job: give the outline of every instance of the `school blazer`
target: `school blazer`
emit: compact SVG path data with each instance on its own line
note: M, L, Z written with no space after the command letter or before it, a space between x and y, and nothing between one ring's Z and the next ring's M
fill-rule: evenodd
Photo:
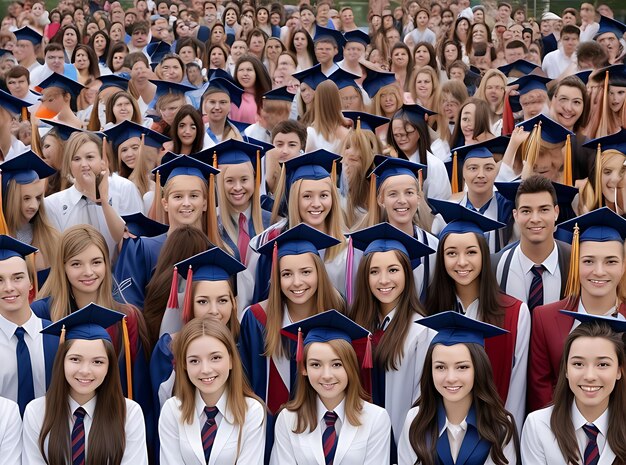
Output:
M390 463L391 423L387 413L383 408L364 401L363 410L361 416L361 426L353 426L347 420L342 424L333 465L384 465ZM323 432L319 425L312 433L307 429L303 433L297 434L293 432L297 423L297 413L283 409L276 420L274 444L271 456L270 465L325 465L322 441Z
M227 417L232 419L232 415L229 411L221 418L208 464L205 461L201 435L202 426L194 408L193 423L183 422L181 418L180 403L179 398L171 397L163 406L159 422L160 454L160 465L227 465L231 464L254 465L263 465L265 438L265 410L261 403L252 398L247 398L248 409L241 436L241 444L238 456L237 451L239 432L239 427L233 424Z

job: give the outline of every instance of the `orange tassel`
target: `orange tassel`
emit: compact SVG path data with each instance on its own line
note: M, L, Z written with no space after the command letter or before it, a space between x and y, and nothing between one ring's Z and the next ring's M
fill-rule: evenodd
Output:
M255 184L257 192L260 188L261 184L261 159L260 150L257 150L256 155L256 163L255 180Z
M336 160L333 160L332 164L331 173L331 183L333 186L337 186L336 177L337 177Z
M21 112L21 117L22 121L28 121L28 112L26 107L22 107Z
M376 198L377 194L376 183L376 175L372 172L370 175L370 180L369 195L368 204L371 213L377 211L377 207ZM378 221L375 222L378 223Z
M7 225L3 209L3 201L2 190L0 187L0 234L5 235L9 235L8 225ZM2 186L2 177L0 173L0 186Z
M573 186L572 162L571 137L568 133L566 140L565 151L565 155L563 175L563 183L568 186Z
M213 156L213 167L216 169L218 169L218 162L217 155L216 151L214 151Z
M453 155L452 165L452 169L451 184L452 193L455 194L459 192L458 171L458 161L457 152L455 151Z
M602 155L601 144L598 144L596 155L595 166L595 184L596 208L601 208L603 203L602 184L602 176L601 161Z
M303 335L301 330L299 327L298 332L297 345L296 358L296 362L300 364L303 360L303 353L304 349L303 345Z
M178 298L178 271L176 265L173 269L172 283L171 284L170 292L166 308L171 309L179 307Z
M362 365L362 368L366 369L370 369L373 368L373 360L372 349L371 334L368 334L367 338L366 347L365 353Z
M358 115L356 123L356 127L355 129L359 131L362 129L361 126L361 117L359 116Z
M127 317L122 318L123 344L124 342L125 360L126 371L127 385L127 398L133 400L132 374L131 369L131 353L127 322Z
M570 264L565 294L571 304L573 304L577 300L580 294L579 258L580 254L579 241L579 228L577 222L574 228L574 232L571 249Z
M192 307L192 283L193 273L192 268L190 265L187 273L185 290L183 304L183 323L185 324L191 320L193 316Z
M418 172L418 187L420 192L423 192L423 169L419 169Z

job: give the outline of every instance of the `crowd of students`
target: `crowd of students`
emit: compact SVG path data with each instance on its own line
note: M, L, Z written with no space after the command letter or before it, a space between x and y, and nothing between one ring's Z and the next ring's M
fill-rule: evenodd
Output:
M626 29L606 4L588 4L533 19L522 5L470 6L469 0L409 0L396 7L371 0L367 28L356 26L352 8L324 0L292 6L228 0L137 0L127 9L118 2L63 0L49 11L41 0L12 1L0 25L0 452L3 464L163 464L460 464L626 464L626 401L624 333L626 329Z

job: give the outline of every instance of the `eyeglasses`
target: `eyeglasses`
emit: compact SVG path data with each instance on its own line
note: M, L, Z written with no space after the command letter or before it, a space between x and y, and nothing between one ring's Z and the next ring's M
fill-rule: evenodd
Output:
M400 133L393 133L393 135L394 139L399 140L401 140L407 138L407 139L416 132L416 129L411 129L413 130L406 130L406 132Z

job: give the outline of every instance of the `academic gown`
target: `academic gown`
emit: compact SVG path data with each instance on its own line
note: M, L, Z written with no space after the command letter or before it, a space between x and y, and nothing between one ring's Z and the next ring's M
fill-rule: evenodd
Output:
M140 309L143 309L145 297L145 289L151 278L157 263L160 252L167 238L167 234L166 233L153 237L149 237L129 238L124 240L122 246L119 257L114 269L114 276L126 301Z
M263 461L263 452L265 444L265 413L264 406L256 400L251 398L246 398L247 410L244 424L240 427L234 424L234 418L232 412L228 407L228 394L224 392L217 404L219 413L216 419L218 427L208 464L205 460L201 432L203 424L200 420L205 418L203 412L205 404L197 390L192 424L185 422L181 417L181 401L175 397L170 398L163 407L159 423L159 436L161 445L160 454L160 465L227 465L236 463L250 465L261 465ZM241 431L241 438L238 450L238 442Z
M333 465L382 465L389 464L390 431L390 421L387 412L382 408L367 402L363 402L363 409L360 416L361 426L354 426L348 420L344 412L345 400L335 411L339 416L341 423ZM325 465L325 461L322 438L324 429L318 420L318 425L311 433L308 429L298 434L293 432L297 425L297 413L283 408L276 421L275 432L275 441L270 461L270 465ZM321 420L326 410L322 403L318 399L318 416Z
M439 435L437 442L437 457L439 465L495 465L490 455L491 444L478 436L476 415L475 408L472 406L465 420L467 427L455 462L450 451L450 444L447 432L447 418L443 405L439 402L437 416ZM398 448L398 465L412 465L416 462L417 457L409 441L409 429L419 410L418 406L409 410L404 425ZM503 452L510 465L515 465L517 461L517 455L515 449L514 441L510 441L503 447Z

